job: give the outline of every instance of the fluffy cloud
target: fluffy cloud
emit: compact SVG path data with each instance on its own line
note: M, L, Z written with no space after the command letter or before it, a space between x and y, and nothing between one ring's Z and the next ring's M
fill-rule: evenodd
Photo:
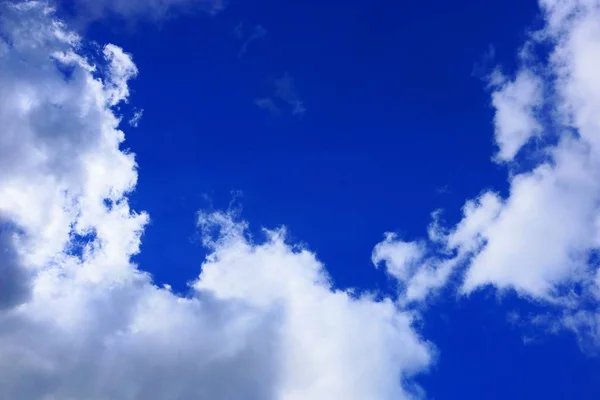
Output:
M465 257L466 253L458 252L452 255L440 248L438 241L443 240L444 235L436 221L429 229L428 241L412 242L401 240L396 234L387 233L384 240L375 246L372 253L372 261L375 266L383 265L387 273L398 282L398 295L397 302L404 306L409 305L426 300L431 293L445 285L455 268Z
M530 71L524 70L519 73L513 81L507 81L506 77L497 72L492 77L492 85L497 86L492 96L492 103L496 110L495 119L495 126L496 130L495 139L499 149L497 157L501 161L509 161L513 159L520 149L524 145L534 136L540 133L541 127L536 118L536 108L540 106L542 101L542 80Z
M527 79L540 80L550 76L546 83L553 95L544 96L549 122L544 125L545 134L554 138L543 148L540 162L531 171L512 175L510 181L510 193L495 216L476 230L476 235L485 242L472 260L465 282L465 290L469 291L479 286L490 283L502 288L512 287L525 294L547 298L560 296L559 286L574 282L588 282L596 267L588 263L592 251L598 248L598 224L600 193L600 117L596 111L600 103L600 80L597 72L600 68L600 26L599 1L541 1L543 14L547 23L543 30L536 33L526 47L533 47L542 42L554 45L547 64L539 62L534 66L540 77ZM534 109L521 107L514 112L515 120L535 120ZM514 125L504 117L496 120L497 136L505 136L504 132L513 130ZM517 76L529 76L530 68L519 72ZM497 115L505 113L505 109L497 107ZM511 92L515 89L507 85L503 90ZM487 207L497 208L495 204Z
M490 77L495 89L492 95L492 104L495 108L495 139L499 147L497 159L501 161L513 161L509 175L509 195L504 199L500 194L487 191L465 205L463 218L456 226L438 231L434 239L417 246L388 238L377 247L375 261L384 261L389 271L412 284L413 276L432 269L430 259L442 259L453 269L460 264L465 270L461 291L467 294L489 284L500 289L515 289L520 295L560 306L559 317L567 328L580 331L584 325L589 336L600 343L597 309L600 297L600 275L596 257L600 244L600 73L600 0L541 0L540 4L545 23L541 30L533 33L521 54L522 64L513 81L496 72ZM526 151L525 145L535 136L540 139L536 149ZM442 274L429 291L441 286L450 274ZM549 55L536 58L548 44L551 49ZM411 275L406 278L404 272L411 269Z
M244 224L225 212L199 216L199 226L210 252L189 297L181 297L166 287L155 287L150 276L130 261L138 251L148 215L130 210L127 195L135 187L137 176L134 155L121 149L124 138L114 107L128 98L128 81L138 73L130 55L110 43L97 52L58 20L44 2L23 2L16 4L1 3L0 19L0 200L0 397L14 399L262 399L397 399L417 397L421 391L409 379L432 363L433 349L413 328L414 315L399 308L392 300L355 295L333 288L323 266L309 250L286 243L283 230L265 231L264 241L250 240Z
M369 296L354 297L345 291L333 290L323 267L310 251L285 245L285 231L266 231L268 240L260 246L253 245L244 238L244 226L232 222L229 216L222 214L213 214L199 218L204 227L218 226L221 231L216 241L208 243L214 250L203 266L200 278L194 285L196 290L213 292L217 299L228 301L242 301L265 314L273 313L282 319L279 329L281 334L279 346L282 353L282 389L277 398L289 399L322 398L344 398L355 399L378 398L384 399L407 398L407 393L399 384L399 377L406 377L427 365L431 359L431 349L417 337L411 328L412 316L407 313L400 313L390 299L375 301Z
M76 51L83 46L80 39L52 17L52 11L42 3L25 2L14 5L3 4L2 39L0 43L0 67L3 72L0 76L0 122L3 127L0 143L0 213L5 231L19 259L30 275L43 270L79 238L94 234L97 240L85 246L84 257L90 261L89 266L78 272L92 279L119 274L129 268L128 256L138 251L139 234L147 219L147 215L131 213L124 195L133 188L137 179L133 155L120 151L119 146L124 139L123 132L117 129L119 120L110 109L128 95L126 81L138 72L127 55L116 46L108 45L97 56L104 60L103 64L93 65ZM101 255L110 262L110 271L98 269ZM108 71L103 81L94 77L100 67ZM121 231L120 223L126 223L130 231Z

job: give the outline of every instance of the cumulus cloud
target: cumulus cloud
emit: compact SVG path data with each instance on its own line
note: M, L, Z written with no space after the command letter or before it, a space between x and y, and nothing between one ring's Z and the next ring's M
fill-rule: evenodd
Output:
M394 301L335 289L317 257L307 249L287 243L284 229L265 231L265 240L251 239L246 224L230 213L201 214L197 223L210 253L186 298L153 284L150 276L130 260L139 251L142 233L149 217L130 208L127 195L136 185L137 173L134 155L120 149L125 137L114 109L129 96L128 83L138 72L130 55L110 43L98 51L68 29L42 1L0 5L0 149L0 397L10 399L287 399L399 399L419 397L420 391L410 378L430 366L435 349L415 332L413 314L398 307Z
M533 33L524 47L525 60L512 81L497 73L490 78L496 89L492 95L492 104L495 108L495 138L499 148L497 160L515 162L520 170L509 170L509 194L505 197L492 191L485 191L477 198L466 203L462 220L455 226L444 230L437 237L443 248L436 250L431 241L418 247L431 249L448 263L464 254L464 258L453 266L462 265L466 268L461 291L467 294L489 284L500 289L513 289L523 296L545 301L559 307L558 318L570 329L581 331L582 326L588 327L585 331L599 343L597 322L600 287L600 272L596 262L600 243L600 73L600 2L596 0L540 0L545 25L541 30ZM397 253L389 252L383 258L389 271L402 271L409 267L395 265L398 261L410 266L414 257L403 256L399 249L407 249L406 244L388 238L379 246L396 246ZM524 145L535 136L543 137L535 154L527 159L530 168L520 162L519 152L526 152ZM537 47L551 49L548 57L535 58ZM423 270L428 263L421 263L416 270Z
M542 101L542 79L528 70L522 70L512 82L498 72L492 75L491 82L496 88L492 95L492 104L496 110L495 117L495 139L499 149L497 159L501 161L511 161L517 154L521 147L527 143L530 139L540 133L541 126L536 117L536 112Z
M285 245L285 230L266 231L267 242L259 246L250 244L244 237L244 225L234 224L226 213L200 216L201 226L217 226L221 229L217 239L209 244L214 250L203 266L200 278L194 285L195 290L213 292L218 299L229 301L241 301L265 313L274 313L281 318L280 350L283 354L281 367L284 373L278 398L293 399L349 398L354 399L377 398L405 398L409 395L399 384L400 380L429 365L432 356L430 347L419 339L411 328L412 315L400 312L389 298L378 302L369 296L355 297L344 291L333 289L321 263L306 249Z
M435 252L440 250L436 244L442 234L434 223L430 228L428 237L429 241L413 242L402 240L394 233L387 233L384 240L375 246L372 253L372 261L375 266L383 265L387 273L398 282L398 303L402 305L408 305L424 301L434 292L445 285L455 267L464 257L463 252L450 257L442 257Z
M596 72L600 67L597 50L600 46L599 1L553 1L548 0L540 2L547 25L532 38L528 46L534 46L541 41L555 45L546 64L539 60L536 70L540 71L537 80L545 79L555 95L544 97L551 121L544 129L558 136L558 143L546 145L544 160L528 172L513 175L510 180L510 196L503 200L498 214L476 231L486 242L473 259L465 281L465 290L469 291L483 284L492 283L499 287L512 287L524 293L546 298L558 296L557 286L570 281L588 281L596 266L588 264L591 251L598 248L598 224L600 192L600 120L595 110L600 103L600 81ZM512 131L514 121L503 123L504 117L496 120L497 129ZM523 116L523 107L514 113L518 122ZM533 121L535 117L533 108L525 113ZM505 109L497 108L497 115L504 113Z

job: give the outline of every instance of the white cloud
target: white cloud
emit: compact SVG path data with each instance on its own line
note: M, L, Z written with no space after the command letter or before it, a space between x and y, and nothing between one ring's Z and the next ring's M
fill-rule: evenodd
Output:
M403 306L409 305L426 300L432 294L445 285L457 265L462 262L468 253L464 251L456 251L440 249L449 239L447 233L443 230L438 221L440 212L433 212L434 221L428 229L428 241L410 242L403 241L395 234L387 233L384 240L375 246L372 255L372 261L375 266L383 264L388 274L398 282L398 303Z
M128 122L129 122L129 125L136 128L139 126L139 122L140 122L143 116L144 110L142 109L136 109L133 114L133 115Z
M16 5L2 4L0 19L0 190L0 271L0 397L10 399L248 399L398 399L418 397L420 391L409 378L431 365L434 350L413 328L414 315L401 309L389 299L376 300L367 296L358 297L333 288L322 265L309 250L286 244L283 231L266 231L266 241L252 241L246 233L246 224L223 212L201 216L199 223L210 252L189 298L152 284L150 276L131 262L131 256L137 253L148 216L129 209L127 194L136 186L137 174L134 155L119 149L125 137L112 108L128 98L128 81L138 72L130 56L114 45L106 45L98 55L54 17L44 3L27 2Z
M579 143L566 142L552 151L556 161L553 166L545 164L540 166L530 173L518 175L512 179L510 195L496 217L480 227L479 234L486 244L473 259L465 280L465 290L469 291L481 285L492 283L499 287L512 287L524 293L540 297L552 297L556 286L567 281L584 278L589 251L596 246L594 221L598 212L597 205L600 198L599 172L591 165Z
M3 127L0 143L0 215L13 225L13 239L25 264L33 271L46 267L71 241L74 236L95 232L101 245L89 252L90 259L102 252L120 261L110 266L115 271L129 268L128 255L136 253L140 232L147 219L146 215L131 213L124 195L134 187L137 177L133 155L118 150L125 136L117 128L119 121L109 108L128 96L126 81L137 73L135 67L127 55L115 46L106 46L101 55L108 70L104 80L94 78L95 67L76 51L83 45L78 37L53 18L44 3L24 2L17 5L3 4L2 46L0 86L0 122ZM133 232L121 231L116 220L129 224ZM114 207L106 208L105 199L112 201Z
M384 241L376 245L373 251L372 258L373 263L376 265L385 260L387 272L401 281L406 281L409 277L413 275L415 269L419 267L425 257L425 251L424 244L420 243L398 240L396 234L387 233Z
M201 216L201 223L224 227L217 241L212 243L214 251L203 266L203 272L194 286L197 290L211 291L219 300L242 301L265 313L275 313L280 319L282 363L282 387L277 398L288 399L306 399L344 398L353 399L379 398L383 399L406 398L407 394L399 384L399 377L405 377L427 366L431 360L431 349L417 337L411 328L412 315L398 311L390 299L375 301L367 296L356 298L343 291L333 290L321 263L316 260L313 254L302 248L292 248L284 243L285 231L267 231L268 241L260 246L253 245L244 238L243 226L232 224L228 216L221 214Z
M529 140L541 132L541 126L536 119L536 109L542 104L542 80L530 71L524 70L519 72L514 81L509 81L495 73L492 78L492 83L496 88L492 95L492 103L496 110L495 119L495 139L499 149L496 157L501 161L511 161Z
M454 270L460 264L466 272L461 291L467 294L486 285L492 285L499 289L514 289L522 296L546 301L556 306L564 327L581 332L585 331L599 344L597 307L600 300L600 271L594 256L600 245L600 72L600 0L541 0L541 6L546 24L543 29L531 35L521 54L522 65L511 82L496 72L490 79L498 87L491 97L495 110L495 136L499 147L498 160L514 161L517 154L533 136L544 136L534 157L527 160L536 164L530 168L517 164L521 171L511 170L509 176L509 193L507 198L488 190L466 204L462 220L437 238L435 245L442 245L441 250L428 243L422 244L429 254L417 271L425 270L432 259L446 260ZM405 271L413 262L414 257L400 257L390 253L387 258L389 271ZM539 44L550 45L549 58L534 58Z
M524 294L550 299L558 297L558 286L574 282L588 282L595 266L588 264L589 252L599 247L597 219L600 214L600 115L596 111L600 105L600 80L596 71L600 70L600 22L599 1L541 1L547 26L542 31L535 34L527 46L534 47L539 39L554 44L548 65L537 61L538 80L545 79L556 95L543 97L553 123L544 128L560 135L558 144L545 147L546 159L530 172L513 175L510 180L510 195L504 202L498 215L478 229L478 233L486 243L472 261L465 282L465 290L469 291L481 285L492 284L502 288L513 287ZM512 115L517 121L535 118L533 109L526 110L527 117L522 116L524 109L519 108L502 117L507 121ZM518 75L531 73L532 69L523 69ZM497 115L504 113L505 109L497 108Z

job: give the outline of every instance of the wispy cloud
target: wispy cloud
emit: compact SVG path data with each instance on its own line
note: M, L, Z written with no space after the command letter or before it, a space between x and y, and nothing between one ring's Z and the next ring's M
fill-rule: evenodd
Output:
M444 185L435 189L436 194L442 195L449 194L451 191L449 186L448 185Z
M300 98L297 92L295 83L292 77L286 72L284 75L271 81L268 86L270 93L266 96L255 99L255 104L261 108L266 110L275 115L279 115L284 107L286 109L294 116L301 117L305 114L306 110L304 103Z
M137 128L141 119L142 119L144 111L143 109L135 109L133 115L128 122L130 126Z
M274 86L275 92L275 96L285 102L291 107L293 116L294 115L300 116L304 114L306 110L303 103L300 99L298 95L294 81L290 75L286 72L283 76L275 81Z
M275 115L279 115L281 112L279 108L273 99L269 97L264 97L266 98L258 98L254 100L254 104L260 108L265 110L269 112L270 114Z
M238 53L238 57L241 58L247 53L249 45L254 41L262 39L267 35L267 31L264 27L260 25L256 25L252 27L249 33L245 32L245 27L243 23L240 23L234 30L234 34L241 42L242 40L242 45Z

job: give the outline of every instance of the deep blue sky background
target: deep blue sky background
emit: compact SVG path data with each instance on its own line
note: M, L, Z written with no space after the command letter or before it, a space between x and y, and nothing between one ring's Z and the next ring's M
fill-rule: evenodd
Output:
M492 109L482 81L473 72L493 45L497 62L510 72L527 29L539 20L534 0L381 1L377 0L232 0L228 8L215 17L202 14L184 15L158 24L145 21L131 27L114 20L94 24L87 33L100 43L113 42L133 54L141 75L132 85L131 105L146 110L138 129L126 128L128 146L137 154L141 179L131 201L136 209L149 211L152 221L145 234L138 262L161 283L170 283L176 290L186 291L186 282L197 277L204 252L195 235L195 214L201 207L227 208L234 191L242 191L243 216L254 229L287 225L292 240L305 242L326 265L337 286L393 292L392 284L370 264L370 253L385 231L396 231L409 240L424 236L433 210L443 207L446 222L457 222L463 202L487 188L506 191L506 170L490 161L493 151ZM439 362L420 381L431 399L600 399L600 359L583 355L573 335L536 332L533 343L523 344L524 329L509 322L510 312L528 313L536 307L509 295L499 300L494 290L486 290L459 301L451 289L433 301L423 317L422 333L439 348ZM302 119L285 112L275 118L252 103L268 91L267 81L289 73L307 110ZM244 57L237 57L242 44L232 32L241 21L249 28L260 23L269 32L264 39L253 41Z

